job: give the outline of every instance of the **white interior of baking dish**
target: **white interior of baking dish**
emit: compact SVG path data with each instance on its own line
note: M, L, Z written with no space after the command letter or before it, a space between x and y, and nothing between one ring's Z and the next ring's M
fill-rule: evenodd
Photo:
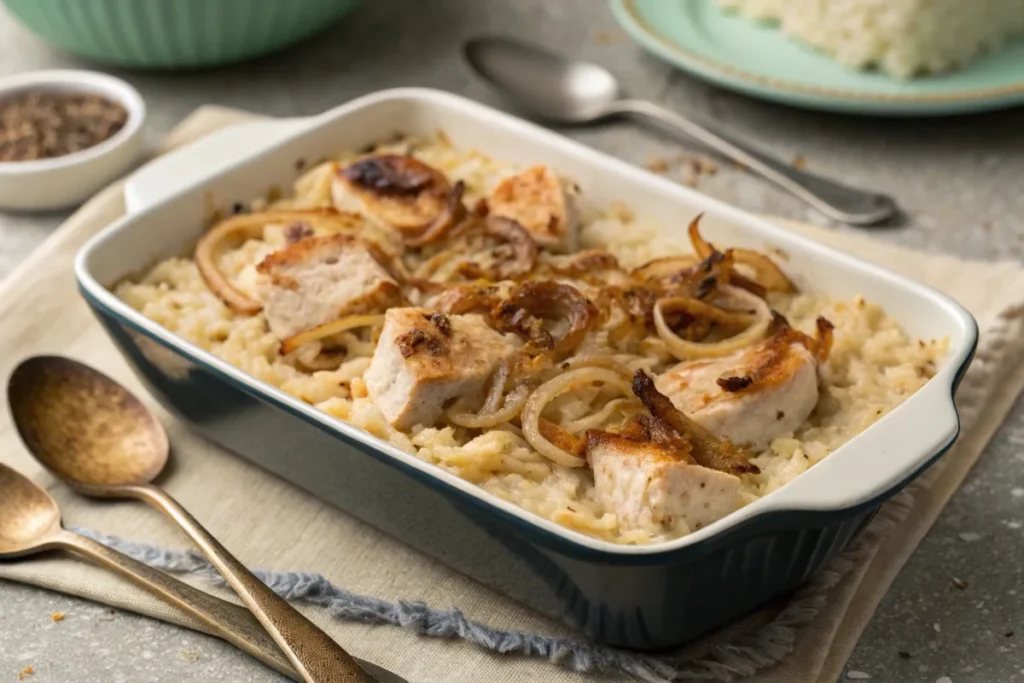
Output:
M417 89L396 89L369 95L313 118L253 122L222 131L158 160L138 172L125 189L130 213L93 238L80 252L75 269L81 286L104 306L194 358L324 424L549 531L595 549L627 554L660 552L688 545L769 510L840 510L867 502L892 489L950 444L959 429L951 386L976 345L977 329L972 317L958 304L934 290L811 241L744 212L522 120L445 92ZM780 248L790 257L784 267L799 285L844 300L860 295L881 305L915 338L949 338L949 354L935 377L899 407L791 483L715 523L682 538L648 546L622 546L584 536L519 508L251 377L158 326L116 298L107 288L122 278L142 272L162 258L189 253L215 208L225 209L277 188L289 188L296 177L296 160L311 163L339 150L357 149L401 133L427 136L441 130L459 147L478 149L497 159L520 164L544 163L577 181L588 201L602 206L617 200L630 206L641 221L657 223L667 238L687 245L684 226L695 213L706 212L701 233L717 243L761 249Z

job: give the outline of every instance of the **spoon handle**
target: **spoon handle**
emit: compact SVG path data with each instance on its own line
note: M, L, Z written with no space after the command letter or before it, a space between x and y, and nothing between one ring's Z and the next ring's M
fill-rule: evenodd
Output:
M207 593L89 538L67 531L62 531L47 544L72 552L101 566L114 570L165 601L191 615L203 623L210 633L227 641L285 675L297 681L301 679L260 624L248 610Z
M264 584L225 548L189 513L168 494L153 486L127 487L126 492L154 505L179 525L186 534L190 536L263 626L307 683L371 683L374 679L352 657L324 632Z
M892 216L898 210L895 201L887 195L856 189L817 175L800 170L764 152L677 114L652 102L641 100L621 100L614 104L615 113L646 118L673 132L694 139L781 187L829 217L842 222L855 225L871 225Z

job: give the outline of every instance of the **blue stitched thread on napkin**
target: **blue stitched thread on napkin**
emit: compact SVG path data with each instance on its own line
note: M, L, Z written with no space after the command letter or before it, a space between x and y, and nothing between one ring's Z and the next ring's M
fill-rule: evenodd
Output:
M254 574L284 599L326 607L334 618L376 625L398 626L425 636L440 638L459 638L501 654L516 654L544 659L574 671L626 675L650 683L684 680L729 681L743 668L710 659L695 661L645 655L615 649L580 639L547 637L542 635L497 629L467 619L459 610L434 610L422 602L404 601L392 602L339 589L317 573L254 570ZM198 552L163 548L100 534L89 529L75 528L74 532L87 536L153 567L170 572L192 574L211 584L225 585L224 580L210 563Z

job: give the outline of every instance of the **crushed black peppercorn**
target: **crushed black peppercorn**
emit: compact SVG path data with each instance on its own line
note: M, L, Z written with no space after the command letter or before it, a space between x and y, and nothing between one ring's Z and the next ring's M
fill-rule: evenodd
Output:
M60 157L94 147L115 135L127 123L128 113L120 104L93 94L50 92L41 91L24 93L0 100L0 162L21 162Z

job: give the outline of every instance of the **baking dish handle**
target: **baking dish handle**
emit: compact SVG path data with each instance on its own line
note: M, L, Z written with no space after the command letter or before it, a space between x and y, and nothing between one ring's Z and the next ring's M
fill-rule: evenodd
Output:
M935 378L917 393L847 445L855 452L849 457L828 457L785 486L766 508L790 511L825 511L850 509L877 499L907 484L922 468L948 449L959 433L959 417L954 404L952 374ZM865 485L869 479L874 485Z
M234 125L212 132L193 142L150 161L129 177L125 185L124 193L127 213L134 213L154 205L185 187L209 178L242 160L272 147L312 122L314 118L256 120Z

